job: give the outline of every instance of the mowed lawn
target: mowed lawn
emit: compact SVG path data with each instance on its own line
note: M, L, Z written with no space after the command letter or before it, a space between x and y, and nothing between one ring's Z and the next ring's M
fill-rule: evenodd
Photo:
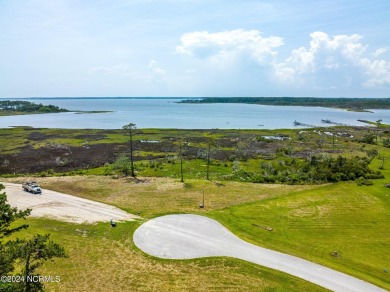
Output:
M385 179L373 180L373 186L359 186L354 182L345 182L318 186L298 191L291 191L288 195L271 198L230 207L220 211L211 212L209 216L221 222L240 237L256 244L310 260L349 274L390 290L390 189L383 186L390 182L390 162L386 161L384 167L381 171L385 175ZM372 169L379 169L382 163L380 159L374 158L371 164ZM274 231L270 232L253 225L272 227ZM390 157L388 150L382 148L381 153L385 158ZM332 252L337 252L337 256L333 256Z
M325 291L325 289L295 277L242 261L225 258L209 258L183 261L161 260L146 255L135 247L132 240L133 233L141 222L134 222L119 223L116 228L112 228L107 222L94 225L72 224L52 220L40 219L29 219L30 228L26 231L21 232L18 236L30 236L35 233L50 233L52 239L65 247L70 258L58 259L53 262L46 262L44 266L39 269L40 275L60 276L60 283L46 283L47 291L174 291Z
M374 186L368 187L359 187L352 183L341 183L339 184L323 186L314 190L306 190L286 196L232 207L218 212L212 212L209 216L218 220L240 237L256 244L307 259L355 276L390 290L390 276L389 272L390 266L390 203L390 190L383 191ZM274 231L270 232L256 226L263 226L272 227ZM332 256L332 252L337 252L336 256Z

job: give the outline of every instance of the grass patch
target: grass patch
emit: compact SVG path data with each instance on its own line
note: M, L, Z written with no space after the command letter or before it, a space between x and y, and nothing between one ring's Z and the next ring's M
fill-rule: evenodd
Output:
M319 187L314 190L302 190L283 197L281 196L243 205L233 207L217 212L212 212L208 215L222 223L243 239L268 248L274 249L322 264L373 283L386 289L390 288L389 274L385 272L389 267L389 258L384 256L390 248L390 240L388 229L390 222L390 192L378 183L372 187L360 187L353 183L341 183ZM254 224L272 227L273 232L267 232L252 225ZM337 251L340 256L335 258L331 256L332 251Z
M375 180L373 186L358 186L355 182L310 186L297 186L258 184L231 182L212 182L201 180L188 180L184 185L175 179L163 178L140 178L139 182L132 179L95 176L80 176L78 177L48 177L39 180L44 187L111 204L146 218L150 218L170 213L194 213L208 216L217 220L243 239L252 243L297 256L349 274L387 289L390 288L389 274L383 271L388 268L389 259L384 256L390 248L390 238L388 232L390 221L390 191L383 186L387 179ZM205 210L197 208L201 201L202 191L205 191ZM268 226L273 228L272 233L256 226ZM339 257L332 257L332 251L338 251Z
M262 200L274 197L287 195L289 192L313 188L312 186L296 186L255 184L234 182L216 182L191 179L182 184L177 179L144 177L137 180L130 178L114 178L106 176L68 176L64 177L56 177L34 178L40 183L42 187L117 206L132 213L139 214L146 218L152 218L162 214L173 213L206 213L212 210L220 210L235 205ZM198 206L202 199L202 192L205 192L205 202L206 210L199 210ZM7 181L22 183L26 178L12 178Z
M290 291L298 289L300 291L326 291L315 285L291 276L282 273L234 259L222 258L209 258L180 261L156 259L144 254L135 247L131 236L140 223L135 222L119 223L116 228L111 228L108 224L86 225L79 225L41 219L29 219L30 229L20 234L26 236L36 233L51 233L51 238L65 247L69 255L68 259L59 259L54 262L47 262L40 270L41 275L58 275L61 279L60 283L46 283L47 291L181 291L185 290L202 291L224 290L231 291Z

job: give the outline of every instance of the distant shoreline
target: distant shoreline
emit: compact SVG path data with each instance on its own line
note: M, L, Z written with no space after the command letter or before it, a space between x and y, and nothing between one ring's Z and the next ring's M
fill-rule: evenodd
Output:
M202 99L202 97L15 97L13 98L0 98L0 100L78 100L82 99L87 100L108 99L116 100L119 99L128 99L132 100L137 99L175 99L179 100L194 99Z
M189 99L180 101L180 103L202 104L207 103L237 103L254 104L276 106L296 106L319 107L323 107L340 109L344 109L349 111L364 112L370 112L369 109L390 109L390 98L325 98L303 97L232 97L228 98L220 97L207 97L202 99Z
M61 108L57 106L49 104L50 105L37 104L33 102L22 100L11 100L0 100L0 116L19 115L32 114L55 113L65 112L69 112L69 110Z
M319 97L160 97L154 96L156 97L28 97L6 98L0 98L0 101L5 100L19 101L24 100L98 100L156 100L160 99L173 100L171 99L178 100L174 103L200 104L211 103L234 103L253 104L273 106L294 106L317 107L323 107L337 109L343 109L348 111L361 112L371 112L370 109L390 109L390 98L376 98L336 97L329 98ZM111 111L98 111L98 113L109 112ZM97 113L93 111L90 113Z

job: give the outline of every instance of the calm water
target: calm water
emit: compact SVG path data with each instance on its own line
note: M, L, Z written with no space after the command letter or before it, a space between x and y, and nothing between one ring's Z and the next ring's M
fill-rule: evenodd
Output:
M243 104L178 104L179 99L67 99L33 99L34 103L51 104L71 110L83 110L87 111L98 110L114 111L109 113L83 114L77 114L72 112L64 113L0 117L0 128L16 126L26 126L50 128L88 128L115 129L131 122L136 124L140 128L170 128L193 129L209 129L213 128L228 129L262 129L295 128L293 124L295 120L309 125L324 126L320 119L328 119L335 122L351 125L363 125L357 119L364 119L374 121L382 119L384 123L390 124L390 110L373 110L375 113L350 112L343 110L315 107L268 106Z

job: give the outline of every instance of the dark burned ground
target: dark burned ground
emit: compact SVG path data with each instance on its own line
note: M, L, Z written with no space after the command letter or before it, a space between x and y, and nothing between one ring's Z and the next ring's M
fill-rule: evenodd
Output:
M114 161L115 157L115 150L118 145L116 144L99 144L86 147L74 147L62 145L53 145L36 149L30 146L27 146L22 149L20 153L15 154L1 155L0 158L2 162L0 166L0 173L36 173L52 169L56 171L64 172L77 169L82 169L92 167L97 167Z
M0 174L17 173L38 173L50 170L61 172L97 167L114 162L119 156L128 154L129 147L127 142L121 143L107 143L107 137L104 133L92 134L79 134L71 136L72 139L84 140L96 143L80 143L80 146L67 145L66 143L52 142L56 140L71 138L64 134L50 134L35 130L28 133L26 137L28 141L13 149L15 153L8 153L0 154ZM242 136L238 135L234 137L215 139L212 151L212 159L223 161L244 157L248 158L257 156L261 154L274 153L279 146L275 143L256 142L254 135ZM178 154L178 142L180 138L176 136L161 136L157 143L150 139L144 139L141 134L134 142L135 160L144 160L159 159ZM209 137L195 136L185 136L185 144L183 148L183 156L187 159L204 158L209 140ZM41 143L39 147L33 147L34 142ZM99 142L105 140L103 144Z
M50 170L58 172L64 172L81 169L93 168L112 163L121 155L128 155L128 144L127 139L120 130L98 130L92 131L82 130L27 129L4 131L0 133L3 138L10 138L12 133L17 140L0 153L0 174L25 173L38 173ZM267 134L286 137L286 141L272 140L264 140L259 133L254 133L235 131L215 131L210 135L214 135L211 141L209 136L211 131L203 130L159 130L155 132L138 130L134 143L134 160L147 160L160 159L178 155L179 147L179 141L184 142L183 155L186 159L205 158L209 142L212 141L211 154L213 160L224 161L242 160L260 157L266 159L272 159L280 150L285 151L294 140L295 150L290 157L299 158L307 157L315 151L312 146L300 147L300 142L296 141L295 136L290 141L287 136L273 132ZM338 150L321 149L321 152L338 153ZM293 131L291 135L296 135Z
M106 143L104 144L94 144L81 147L69 146L61 144L50 144L46 146L35 149L30 145L19 148L19 152L14 154L6 154L0 155L0 174L15 173L38 173L43 171L52 170L59 172L65 172L73 170L92 168L102 166L106 164L112 163L121 155L126 155L128 151L129 147L127 143L114 143L110 144ZM177 147L172 143L165 142L155 143L141 143L139 140L134 142L135 155L134 157L136 161L163 158L169 155L177 155ZM189 146L183 151L183 155L188 158L196 158L199 154L199 148ZM228 159L235 151L221 151L215 155L214 159ZM141 151L146 153L151 152L156 154L150 154L136 155Z

